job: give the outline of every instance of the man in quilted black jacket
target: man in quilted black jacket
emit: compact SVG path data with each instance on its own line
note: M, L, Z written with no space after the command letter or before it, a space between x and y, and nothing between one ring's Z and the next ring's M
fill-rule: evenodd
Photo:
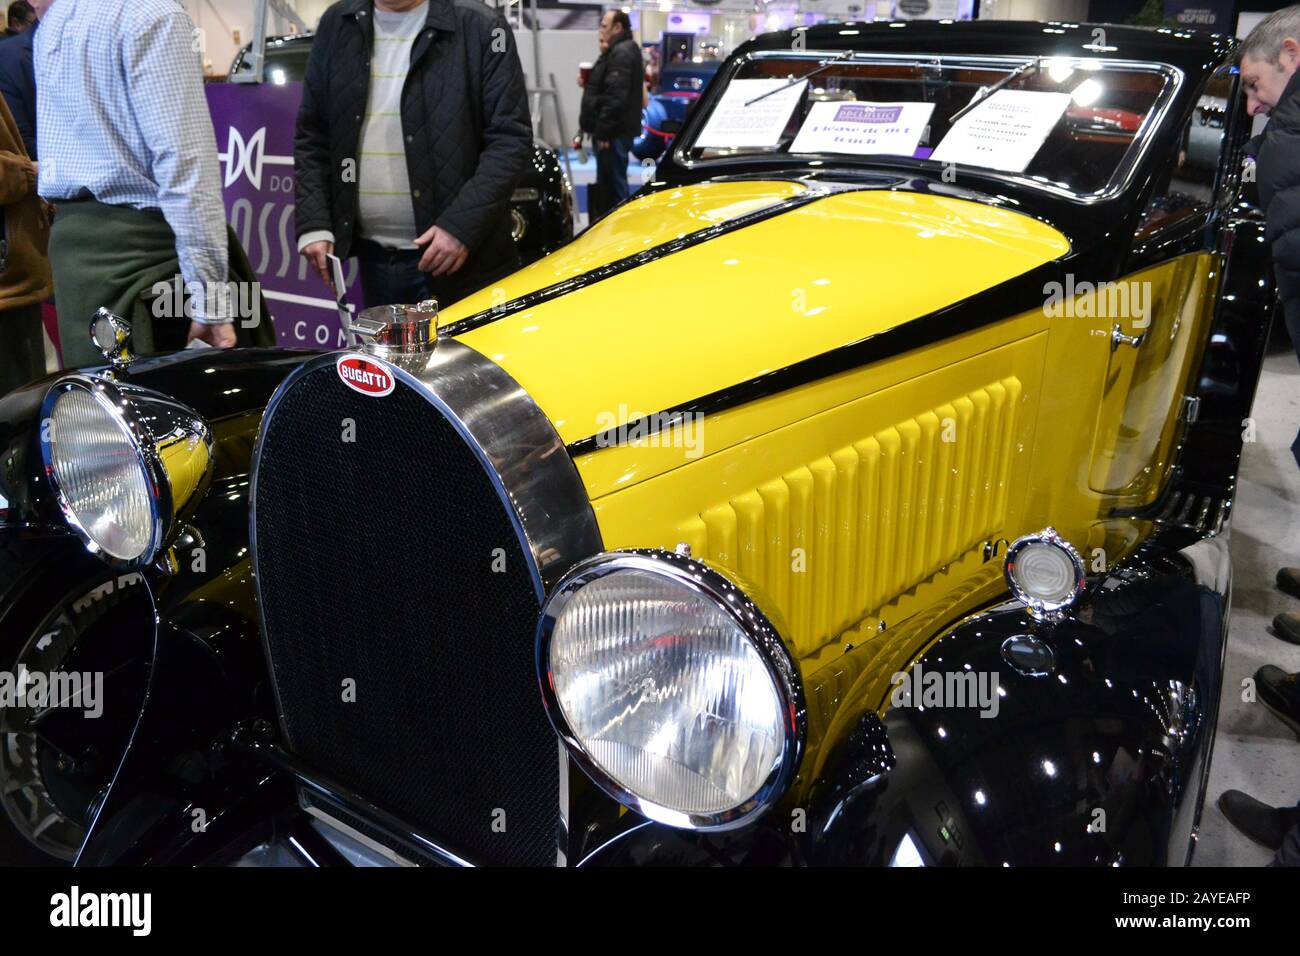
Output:
M1251 115L1269 115L1269 122L1262 134L1249 144L1246 150L1256 157L1256 176L1266 219L1266 235L1270 244L1280 303L1292 342L1300 357L1300 70L1300 4L1279 10L1260 22L1241 46L1240 72ZM1273 623L1276 636L1300 645L1300 612L1288 612L1277 615ZM1279 589L1300 598L1300 568L1285 568L1277 575ZM1291 448L1300 465L1300 434Z
M510 196L531 155L532 136L524 78L512 32L500 14L477 0L340 0L322 15L307 67L295 140L296 214L299 249L328 283L328 254L359 257L363 290L368 305L416 302L433 295L443 307L509 273L520 265L509 225Z

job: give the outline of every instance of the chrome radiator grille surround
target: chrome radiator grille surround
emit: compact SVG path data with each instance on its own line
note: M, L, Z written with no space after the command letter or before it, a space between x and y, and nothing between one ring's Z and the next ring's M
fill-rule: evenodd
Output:
M347 387L330 359L310 362L284 385L268 409L256 455L253 497L254 561L265 636L286 743L298 756L474 862L553 866L562 825L558 747L538 695L532 643L547 567L539 573L524 525L527 510L510 507L518 492L444 402L418 375L399 373L392 393L372 398ZM431 367L451 356L481 363L482 357L449 341ZM583 496L575 524L595 523ZM550 425L527 441L536 455ZM517 387L494 400L527 399ZM574 537L561 551L593 546Z

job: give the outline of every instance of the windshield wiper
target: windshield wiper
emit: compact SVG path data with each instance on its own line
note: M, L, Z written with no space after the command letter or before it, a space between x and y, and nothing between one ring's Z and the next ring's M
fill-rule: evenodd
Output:
M1005 87L1017 78L1038 70L1041 65L1041 58L1037 57L1019 67L991 86L984 88L965 106L950 116L948 121L951 128L960 118L998 91Z
M749 107L754 103L774 94L789 88L813 76L826 70L839 63L853 58L855 51L845 50L833 58L821 61L819 66L796 78L792 78L785 84L769 91L744 103L744 107Z

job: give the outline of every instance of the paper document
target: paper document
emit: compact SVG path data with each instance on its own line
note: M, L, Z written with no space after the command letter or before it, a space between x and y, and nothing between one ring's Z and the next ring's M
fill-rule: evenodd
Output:
M923 132L934 109L934 103L914 102L819 102L813 104L791 148L791 152L800 153L888 154L911 157L918 147Z
M1072 100L1069 93L1042 92L1004 89L995 93L960 119L930 156L935 161L977 166L1013 172L1023 172L1034 158Z
M778 145L793 111L804 94L807 81L800 81L791 85L789 79L746 79L731 81L711 115L706 126L694 143L695 147L761 147Z

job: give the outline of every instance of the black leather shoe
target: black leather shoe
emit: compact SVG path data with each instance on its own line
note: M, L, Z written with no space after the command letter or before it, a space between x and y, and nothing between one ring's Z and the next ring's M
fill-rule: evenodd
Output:
M1258 693L1258 699L1276 716L1282 721L1300 738L1300 673L1289 674L1280 668L1272 665L1266 665L1257 670L1254 676Z
M1275 616L1272 623L1275 636L1291 643L1300 645L1300 613L1294 612L1287 612Z
M1220 810L1233 826L1252 840L1272 850L1278 850L1288 830L1300 822L1300 808L1273 808L1240 791L1227 789L1220 797L1218 803Z
M1292 567L1288 567L1278 570L1276 578L1277 587L1284 592L1294 597L1300 598L1300 568Z

